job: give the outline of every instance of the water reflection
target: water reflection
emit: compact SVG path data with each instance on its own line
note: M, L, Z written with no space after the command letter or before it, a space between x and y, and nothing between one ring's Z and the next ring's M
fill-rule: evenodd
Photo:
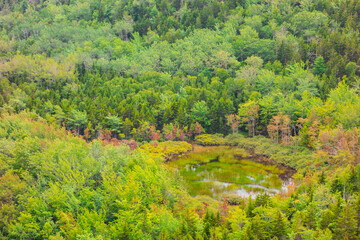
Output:
M238 149L226 147L208 147L201 148L174 161L169 164L176 167L187 182L189 193L194 196L197 195L207 195L220 200L226 195L236 195L242 197L254 197L260 193L267 193L273 195L287 190L290 181L283 181L277 176L283 172L275 166L271 165L266 165L237 157L235 159L234 155L238 156Z

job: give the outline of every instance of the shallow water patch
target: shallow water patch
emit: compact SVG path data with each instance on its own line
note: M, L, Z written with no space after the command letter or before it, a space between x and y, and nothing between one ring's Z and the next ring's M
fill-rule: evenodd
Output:
M260 193L277 194L284 188L284 183L278 176L284 172L275 165L263 164L259 162L246 159L247 153L244 149L224 146L208 147L195 146L193 151L170 162L168 164L178 169L183 177L187 184L189 193L193 196L200 195L207 195L220 201L224 195L235 195L243 197L255 196Z

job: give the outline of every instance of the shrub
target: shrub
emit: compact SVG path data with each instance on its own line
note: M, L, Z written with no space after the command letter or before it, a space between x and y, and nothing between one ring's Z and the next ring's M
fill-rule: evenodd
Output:
M235 135L229 135L224 139L226 145L236 146L253 151L253 154L265 156L276 162L280 164L284 164L298 170L300 169L304 169L308 164L314 157L312 153L309 149L303 147L297 146L286 146L279 144L275 144L269 139L263 136L258 136L251 138L246 138L241 135L237 134Z
M205 146L212 146L225 145L225 143L224 138L222 134L203 134L201 135L200 135L195 138L195 142L198 144Z
M150 156L157 157L162 157L167 160L176 155L179 155L188 152L192 150L192 145L184 141L168 141L164 142L152 142L143 144L140 148L141 151L150 154Z

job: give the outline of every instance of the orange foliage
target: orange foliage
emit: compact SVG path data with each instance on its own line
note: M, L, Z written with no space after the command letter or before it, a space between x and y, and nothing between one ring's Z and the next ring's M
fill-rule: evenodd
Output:
M286 115L278 114L277 115L272 117L270 121L270 123L267 127L268 132L271 139L274 143L279 143L279 139L284 144L289 145L290 143L291 130L290 126L291 122L290 116Z

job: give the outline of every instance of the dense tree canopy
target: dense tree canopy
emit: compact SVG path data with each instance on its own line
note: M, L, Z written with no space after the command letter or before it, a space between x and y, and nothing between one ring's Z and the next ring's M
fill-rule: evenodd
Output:
M359 84L359 46L357 14L360 7L356 1L336 1L330 0L294 2L290 1L195 1L112 1L67 1L63 2L39 1L32 2L16 1L3 3L1 19L1 56L3 60L0 68L2 92L0 106L3 112L18 112L27 108L33 110L50 121L55 121L82 134L87 127L91 138L97 137L101 129L111 129L117 137L123 136L130 137L132 129L126 131L117 123L110 123L109 116L117 116L122 123L127 119L128 127L137 128L146 120L160 130L166 124L175 122L182 127L190 127L192 123L199 122L208 133L228 133L230 128L226 127L226 116L238 112L239 105L254 100L258 102L260 116L257 131L266 132L271 116L279 112L290 115L294 125L298 117L308 117L303 110L301 115L296 106L298 101L305 101L304 96L320 97L325 102L331 90L343 81L356 92ZM199 101L207 105L201 107L208 112L203 116L198 115ZM264 105L272 100L272 111ZM86 115L76 119L80 112Z
M103 0L2 0L0 6L0 239L358 239L360 234L360 170L359 165L360 95L360 2L355 0L221 0L117 0L113 1ZM178 172L161 163L172 156L191 149L184 140L209 145L225 144L244 148L297 170L291 189L276 196L260 194L256 198L236 200L236 206L229 206L230 199L220 203L210 199L192 198L187 194Z

